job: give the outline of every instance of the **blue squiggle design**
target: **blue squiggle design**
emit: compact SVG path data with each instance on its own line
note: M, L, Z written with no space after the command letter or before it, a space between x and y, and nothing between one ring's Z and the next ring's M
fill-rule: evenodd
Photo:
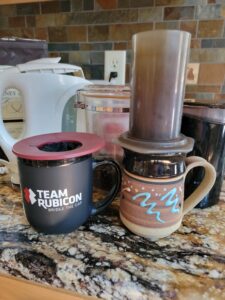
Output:
M160 218L160 213L161 215L160 211L152 211L152 209L158 204L155 202L147 203L147 201L151 198L151 194L147 192L145 193L141 193L137 194L131 198L133 199L131 200L135 200L140 197L145 197L145 199L140 202L140 206L142 207L146 207L150 206L149 207L146 213L150 215L154 215L155 213L156 217L156 220L162 223L165 223L165 221Z
M162 196L160 200L163 201L168 198L168 199L165 204L165 206L170 207L168 206L172 206L171 208L171 212L173 213L177 213L181 210L180 209L179 207L176 207L179 201L179 199L177 196L174 200L173 198L175 195L177 191L177 190L178 189L174 188L171 190L166 194Z

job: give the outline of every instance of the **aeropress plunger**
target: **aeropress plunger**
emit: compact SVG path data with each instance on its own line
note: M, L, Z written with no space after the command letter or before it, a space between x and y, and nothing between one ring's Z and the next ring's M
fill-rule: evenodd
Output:
M130 116L129 131L121 135L119 139L120 144L126 149L143 154L163 154L186 153L192 150L193 144L193 140L185 136L180 134L184 93L187 62L188 63L190 42L191 35L187 32L175 30L158 30L139 33L134 35L132 40L133 44L132 78L131 83L131 97Z
M184 160L187 153L193 149L194 139L181 134L181 125L187 63L189 58L190 43L191 35L187 32L175 30L157 30L138 33L133 36L132 43L132 63L131 94L129 131L122 134L118 140L124 151L123 167L130 173L147 178L172 178L183 174L186 168Z

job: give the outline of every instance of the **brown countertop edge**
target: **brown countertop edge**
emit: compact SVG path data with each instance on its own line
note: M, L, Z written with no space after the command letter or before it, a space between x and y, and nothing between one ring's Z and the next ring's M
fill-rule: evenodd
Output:
M65 290L65 289L46 286L42 284L34 283L30 281L22 279L17 278L12 276L4 275L0 274L0 281L1 299L8 300L52 300L95 300L99 298L94 297L81 295L75 292L70 292Z

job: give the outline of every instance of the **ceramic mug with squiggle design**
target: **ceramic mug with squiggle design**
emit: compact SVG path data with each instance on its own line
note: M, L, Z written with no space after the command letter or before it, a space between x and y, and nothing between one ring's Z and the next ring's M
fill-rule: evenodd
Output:
M145 159L143 157L139 160L137 155L130 159L129 154L126 158L126 152L125 150L124 166L122 184L120 208L120 219L129 230L138 235L154 241L167 236L177 230L180 226L184 215L197 205L210 190L215 182L216 174L212 165L202 158L196 156L185 158L179 157L178 161L170 160L169 157ZM184 184L185 178L189 171L196 167L203 167L205 171L205 176L197 189L184 201Z

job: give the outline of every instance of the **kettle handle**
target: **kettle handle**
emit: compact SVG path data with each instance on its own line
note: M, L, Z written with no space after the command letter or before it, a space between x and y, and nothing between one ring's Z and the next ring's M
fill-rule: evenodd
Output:
M13 159L14 155L12 152L12 149L13 145L18 141L12 137L7 131L4 124L1 115L0 120L0 146L3 150L8 159L11 160ZM3 161L5 160L1 160L1 162ZM7 164L7 161L6 162Z
M16 83L11 77L12 73L16 73L16 72L13 67L11 72L7 72L9 71L3 71L0 75L0 145L9 160L15 159L14 158L14 154L12 153L12 149L13 145L17 142L17 139L14 139L7 131L3 121L2 109L2 105L4 93L6 89L12 87L17 88L17 84Z

